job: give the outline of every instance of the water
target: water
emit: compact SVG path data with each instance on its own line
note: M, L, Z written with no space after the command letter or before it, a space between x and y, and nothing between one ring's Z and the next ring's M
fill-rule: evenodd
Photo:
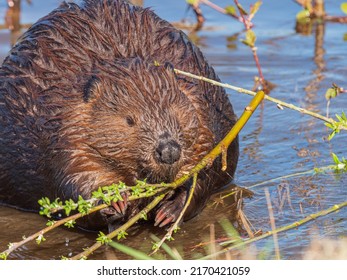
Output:
M258 52L265 78L276 85L270 96L325 115L326 111L325 91L334 82L340 86L346 88L347 63L345 58L347 43L343 38L347 32L347 26L330 22L315 28L309 36L295 33L295 15L301 8L291 1L265 1L254 21L256 26ZM347 156L345 150L346 134L342 132L330 142L326 141L329 132L321 121L288 109L280 110L273 103L265 102L253 116L240 134L240 158L236 178L236 184L247 187L274 178L332 164L330 153L334 152L340 157ZM271 230L267 205L264 192L265 188L269 189L277 228L299 220L311 214L347 200L347 176L328 173L314 176L309 175L280 180L253 188L255 195L253 199L245 201L245 214L255 229L265 232ZM242 32L236 40L234 35L242 31L243 26L234 20L218 13L207 7L203 7L207 28L190 36L196 41L223 82L250 89L253 87L253 78L257 73L250 49L238 41L244 36ZM337 239L347 236L347 208L338 212L315 220L295 229L278 235L280 254L283 259L300 259L312 240L327 238ZM195 247L201 242L208 242L210 224L215 224L215 238L222 238L226 235L217 220L229 215L230 207L227 202L217 207L207 207L201 215L182 225L182 229L170 245L177 248L185 258L195 258L205 251ZM39 246L33 243L21 248L12 257L18 259L59 259L62 255L69 256L80 252L81 248L91 246L96 234L77 230L68 230L62 228L44 236L48 240ZM4 249L8 243L20 240L23 235L29 235L44 226L45 220L37 215L2 207L0 211L0 250ZM145 6L151 7L161 17L172 22L177 22L184 16L194 20L191 12L185 13L185 1L163 1L145 0ZM124 243L132 247L149 252L151 245L150 234L164 236L163 231L147 226L140 226L132 231ZM21 23L32 23L58 5L59 1L42 1L34 0L32 5L22 4ZM272 237L255 243L258 253L270 259L275 257ZM252 97L228 91L236 112L239 116ZM11 33L3 28L0 32L0 59L2 60L10 49ZM343 94L331 102L330 115L340 114L347 106L347 95ZM91 258L98 259L129 258L109 248L101 248ZM340 1L326 1L326 9L330 14L339 15ZM4 15L6 8L4 0L0 4L0 14ZM215 2L224 7L231 1L221 0ZM250 1L240 1L246 8Z

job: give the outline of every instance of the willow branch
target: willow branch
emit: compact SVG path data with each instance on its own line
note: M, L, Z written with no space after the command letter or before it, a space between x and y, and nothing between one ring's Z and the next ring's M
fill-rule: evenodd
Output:
M230 16L234 18L240 22L242 22L242 18L236 15L237 14L232 14L227 12L226 9L223 8L210 1L206 0L201 0L198 2L200 2L219 12L226 15Z
M29 242L34 240L40 236L42 236L48 232L70 221L74 221L86 215L81 213L77 213L75 214L67 217L53 222L53 224L44 228L37 232L29 236L18 242L10 243L10 245L8 249L0 253L0 255L6 256L6 257L16 250L17 249L22 246ZM160 192L163 192L163 188L159 188L149 195L144 193L136 196L130 196L127 201L130 201L146 197L154 196ZM106 204L101 204L96 206L95 206L90 209L87 215L88 215L108 207L110 206ZM52 213L62 210L62 208L56 208ZM91 199L86 201L91 202L95 202L94 198Z
M112 232L107 235L107 238L110 240L118 236L118 234L125 231L139 220L157 205L165 196L165 193L154 198L152 202L147 205L144 209L127 221L127 223L121 226ZM86 258L92 253L103 245L101 242L96 242L95 244L79 254L78 254L71 258L73 260L84 259Z
M60 220L56 221L51 225L23 239L22 241L11 243L8 249L0 253L0 255L7 256L20 247L31 241L35 240L36 239L40 236L42 236L48 232L72 220L75 220L82 217L83 216L80 212L76 214L72 215ZM88 214L98 211L104 208L108 207L109 206L105 204L101 204L91 209L89 213Z
M257 49L255 46L251 47L251 48L254 60L256 64L257 69L259 74L260 82L265 90L266 90L265 81L261 67L257 53ZM249 17L246 19L240 7L238 0L234 0L234 2L238 9L242 19L242 21L247 31L252 29L253 25L251 21L251 17Z
M334 124L336 124L336 121L334 119L326 117L317 113L308 110L282 101L278 99L265 95L264 99L272 102L275 103L280 106L288 108L313 117L321 120L327 123ZM223 83L210 79L200 76L186 72L181 70L175 69L175 72L182 75L199 80L201 80L210 83L214 85L219 86L233 90L237 92L247 94L252 96L256 96L256 92L245 89L225 83ZM347 127L343 126L340 126L339 129L347 130Z

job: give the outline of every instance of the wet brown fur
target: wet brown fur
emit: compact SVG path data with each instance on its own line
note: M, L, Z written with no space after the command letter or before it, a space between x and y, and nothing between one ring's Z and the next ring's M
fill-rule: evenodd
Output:
M87 0L81 5L65 3L32 26L19 40L3 63L0 72L0 199L3 203L27 210L38 210L37 200L45 196L50 198L75 199L80 195L88 199L92 191L101 186L120 181L132 185L136 179L147 179L151 183L172 181L193 166L217 143L221 140L236 121L232 107L224 90L213 85L174 74L172 66L195 74L218 80L213 68L209 66L200 50L190 42L186 36L149 10L130 6L122 1L102 0ZM193 201L184 218L189 219L201 211L211 194L233 178L238 158L238 141L234 140L228 151L228 170L222 173L220 160L216 160L212 167L200 173ZM166 132L182 146L181 159L170 165L156 163L152 156L159 136ZM168 215L177 213L183 206L186 196L188 184L179 189L159 207ZM89 226L93 228L105 225L106 220L91 221ZM138 204L129 207L127 217L138 210ZM154 61L159 62L161 67L154 66Z

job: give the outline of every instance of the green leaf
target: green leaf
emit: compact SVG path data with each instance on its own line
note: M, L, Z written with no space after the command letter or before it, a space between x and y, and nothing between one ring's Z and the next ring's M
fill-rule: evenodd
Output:
M69 228L74 228L75 223L76 224L75 220L70 220L68 221L63 225Z
M102 232L100 231L96 240L102 244L107 244L112 241L112 240L107 237L107 235L106 235Z
M197 5L199 2L199 0L186 0L186 2L190 5Z
M236 10L236 8L234 6L230 5L226 7L225 6L225 10L226 14L229 14L235 16L237 15Z
M248 15L247 11L244 9L240 3L238 3L237 6L241 13L241 14L246 15Z
M46 240L42 234L40 235L36 238L36 242L39 246L40 244L40 243Z
M335 88L330 88L326 91L325 96L326 100L329 100L336 97L337 96L337 92Z
M330 141L331 141L335 135L336 133L336 131L333 131L329 134L328 139Z
M255 15L258 11L260 7L262 4L262 2L261 1L257 1L254 5L252 5L250 10L250 14Z
M346 15L347 13L347 2L344 2L343 4L342 2L340 7L343 13L344 12Z
M143 211L141 212L142 218L143 219L147 221L148 219L147 215L145 211Z
M324 123L328 128L332 129L336 128L335 127L333 124L329 123Z
M246 36L245 40L242 40L240 41L246 45L250 46L252 48L254 47L256 39L256 36L254 32L250 29L246 32Z
M346 112L342 112L341 116L343 121L347 122L345 121L347 121L347 117L345 113Z
M310 13L309 11L305 9L306 10L301 10L301 11L297 13L296 18L297 22L300 23L305 24L303 23L308 23L310 20Z
M345 33L343 37L343 39L346 43L347 41L347 33Z
M332 156L333 160L337 165L341 163L341 162L335 153L332 153Z
M129 234L125 232L127 231L122 230L124 231L120 231L117 236L117 240L119 240L123 238L126 239L126 236Z
M47 227L52 226L57 222L53 220L49 220L46 224Z
M78 206L76 208L78 207L78 211L83 215L87 215L91 209L92 207L92 206L91 202L84 200L82 196L79 195L78 201L77 204Z
M339 122L343 122L342 116L340 116L337 114L335 115Z
M0 259L5 260L7 259L8 255L9 254L4 252L0 254Z

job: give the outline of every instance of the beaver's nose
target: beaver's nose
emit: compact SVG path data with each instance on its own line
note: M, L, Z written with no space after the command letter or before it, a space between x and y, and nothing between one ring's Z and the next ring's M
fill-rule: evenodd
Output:
M166 132L166 133L163 134L159 136L158 146L156 147L155 154L155 158L158 163L171 164L172 164L179 160L181 155L181 148L179 144L174 140L171 138L170 134Z

